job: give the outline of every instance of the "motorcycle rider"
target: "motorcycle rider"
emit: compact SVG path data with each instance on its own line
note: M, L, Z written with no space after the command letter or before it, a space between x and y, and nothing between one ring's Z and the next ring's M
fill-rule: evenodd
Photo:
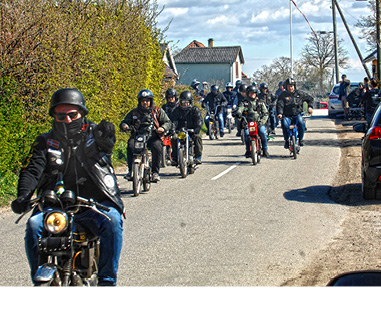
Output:
M243 84L241 80L237 80L235 83L235 86L233 90L234 91L237 93L239 92L239 89L242 84Z
M277 114L278 119L282 120L281 124L283 132L283 135L285 142L284 148L289 149L289 134L288 129L291 123L291 118L297 115L298 122L297 122L299 142L299 146L304 146L303 140L305 129L304 121L302 117L303 107L303 102L306 102L308 106L308 113L312 114L313 110L313 97L306 93L302 91L296 89L296 81L292 78L287 78L284 82L285 91L281 93L277 100L276 108Z
M173 123L174 130L178 130L184 127L191 129L194 129L194 133L190 133L190 137L193 139L195 148L195 164L202 164L201 160L203 147L201 135L200 133L203 121L200 109L196 106L192 105L193 99L193 94L189 91L184 91L180 94L179 103L179 107L176 108L173 113L172 123ZM174 134L171 139L172 151L172 165L177 166L178 155L177 152L178 151L177 146L178 138L177 134Z
M260 92L258 95L258 99L263 101L268 109L269 110L270 128L270 134L275 134L276 122L276 115L274 101L275 103L276 98L273 94L269 92L268 84L264 82L260 84L259 89L260 87Z
M206 109L207 113L204 120L207 128L207 136L209 133L209 125L210 111L215 111L215 115L217 116L219 122L220 132L220 136L223 137L224 135L224 128L223 107L228 104L226 103L228 102L224 95L219 91L219 86L217 85L212 85L211 90L211 91L205 98L202 103L202 107Z
M201 90L199 90L199 86L200 82L196 79L194 79L191 84L192 89L193 87L194 92L193 92L196 98L201 100L204 99L204 95L203 97Z
M32 146L26 161L20 173L18 185L18 198L12 202L11 208L14 212L20 214L27 210L29 201L36 189L38 197L46 190L54 190L57 182L62 178L65 189L74 191L77 196L94 199L111 209L102 212L111 218L111 222L90 209L85 209L80 213L75 215L76 222L89 230L101 239L98 278L98 285L116 285L118 266L122 243L123 222L121 216L125 212L117 180L111 164L111 155L115 140L115 128L113 124L104 120L97 125L86 118L88 113L82 93L76 89L65 88L57 91L52 95L50 104L49 115L53 118L52 129L48 132L38 136ZM27 223L25 237L25 248L31 271L32 281L38 267L38 254L37 250L38 238L42 236L44 214L36 207Z
M247 100L240 103L236 114L240 119L246 107L248 112L246 118L248 122L253 121L257 122L258 132L261 139L262 145L263 156L268 158L269 154L268 151L267 140L266 123L268 119L269 113L265 103L257 98L258 89L255 86L251 85L247 87ZM250 151L250 146L249 131L247 127L244 131L245 137L246 147L246 151L245 155L248 159L251 156Z
M172 121L172 114L173 112L179 104L178 103L178 98L176 89L170 88L165 92L166 103L162 105L162 108L168 116L171 121Z
M162 141L164 133L171 129L171 122L168 116L164 110L155 106L154 103L154 95L149 89L143 89L138 94L138 106L129 112L120 124L121 131L126 131L131 127L135 127L136 131L142 130L146 130L147 126L151 128L150 136L147 143L148 147L151 151L152 155L152 182L156 182L160 181L159 171L162 153ZM135 134L133 133L128 141L127 154L128 173L124 176L128 180L132 180L133 151Z
M283 91L285 90L283 86L284 84L283 80L282 82L281 80L278 84L278 88L275 93L276 98L278 98Z
M226 85L226 89L223 93L223 94L227 100L227 106L231 106L232 108L234 100L237 94L237 92L233 91L233 83L231 82L227 82ZM225 106L223 113L224 119L224 123L226 123L227 111Z
M247 96L246 95L246 91L248 86L245 84L241 84L239 88L239 90L233 102L233 108L232 106L233 112L233 116L235 117L236 121L236 125L237 131L236 136L239 137L241 136L241 118L240 120L237 116L236 118L236 113L238 106L242 101L246 100Z

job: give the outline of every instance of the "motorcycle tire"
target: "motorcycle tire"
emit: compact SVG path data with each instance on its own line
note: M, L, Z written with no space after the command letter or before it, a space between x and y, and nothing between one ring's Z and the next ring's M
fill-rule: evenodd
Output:
M253 165L257 165L258 163L258 152L256 144L256 142L257 141L253 140L252 139L250 149L251 153L251 157L252 159Z
M215 132L214 129L213 124L209 123L209 139L212 140L213 140L215 136Z
M295 135L293 135L291 139L291 141L290 145L292 154L294 159L297 159L297 147Z
M166 161L167 155L167 146L165 145L163 145L162 148L161 164L161 167L164 168L167 166L167 159Z
M245 136L244 131L245 130L241 129L241 144L244 145L245 143Z
M232 126L231 121L229 118L227 124L228 133L230 134L232 130Z
M135 197L139 196L142 182L142 177L143 163L134 163L133 166L133 192Z
M185 149L180 149L180 151L178 155L179 159L179 161L180 173L182 178L186 178L188 174L188 165L187 161L185 157Z

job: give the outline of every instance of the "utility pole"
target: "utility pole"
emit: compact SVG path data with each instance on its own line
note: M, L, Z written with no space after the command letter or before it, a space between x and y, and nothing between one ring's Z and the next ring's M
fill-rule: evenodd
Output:
M339 82L339 75L338 56L338 52L337 33L336 16L336 12L334 0L332 0L332 7L333 25L334 43L335 64L335 76L336 84L340 83Z
M291 68L291 76L293 79L293 50L292 33L292 7L291 0L290 1L290 52Z
M381 76L380 78L380 7L379 0L375 0L376 2L376 17L377 43L377 77L380 81Z
M368 77L369 77L370 79L371 75L366 65L363 61L363 58L361 53L352 35L351 31L350 31L345 18L336 0L331 0L335 3L336 7L337 8L342 20L354 46L362 64L365 70ZM376 0L377 4L379 1L380 0Z

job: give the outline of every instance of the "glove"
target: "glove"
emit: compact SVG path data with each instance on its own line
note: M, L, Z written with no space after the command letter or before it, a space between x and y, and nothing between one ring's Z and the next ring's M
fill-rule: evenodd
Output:
M113 123L102 120L94 129L94 134L95 140L99 148L103 150L103 151L107 153L111 153L114 146L116 140L115 133L115 127Z
M29 207L29 199L27 199L24 197L18 197L18 198L14 200L11 204L11 207L14 213L19 214L21 214L25 212Z
M98 134L98 137L109 138L114 136L115 134L115 127L113 123L102 120L94 129L95 134L96 138Z

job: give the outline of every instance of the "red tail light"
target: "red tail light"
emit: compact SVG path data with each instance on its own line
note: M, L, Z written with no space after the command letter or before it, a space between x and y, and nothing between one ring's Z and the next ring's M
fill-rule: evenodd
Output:
M381 139L381 127L379 127L377 126L373 128L369 137L369 139Z

